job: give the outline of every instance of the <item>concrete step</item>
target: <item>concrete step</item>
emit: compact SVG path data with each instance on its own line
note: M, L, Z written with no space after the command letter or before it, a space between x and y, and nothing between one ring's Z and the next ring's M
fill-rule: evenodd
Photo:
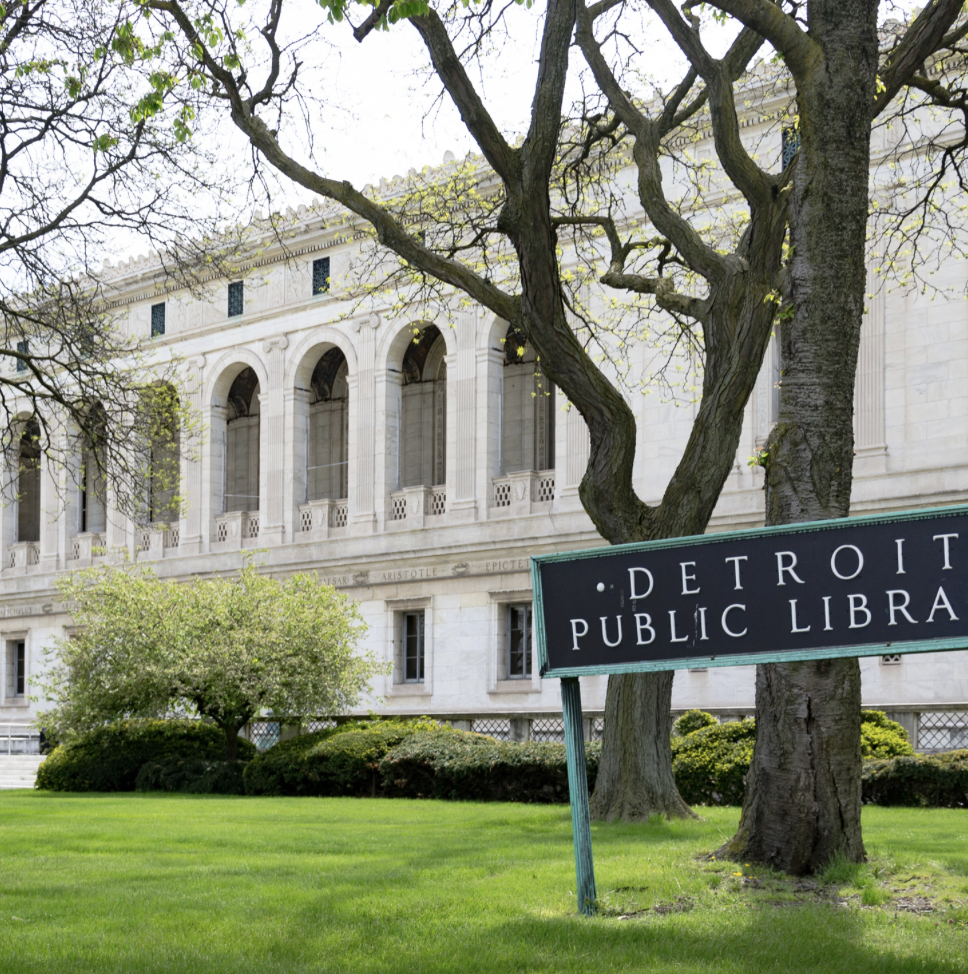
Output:
M38 769L44 759L43 755L10 755L0 754L0 790L27 788L33 788L35 782Z

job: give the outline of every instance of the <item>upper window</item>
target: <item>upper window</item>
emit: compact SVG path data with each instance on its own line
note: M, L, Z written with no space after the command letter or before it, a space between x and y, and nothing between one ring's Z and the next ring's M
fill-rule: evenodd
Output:
M799 149L800 143L799 131L793 125L784 125L781 131L781 163L782 169L786 169L794 159Z
M532 677L531 633L532 629L532 605L528 603L515 603L506 605L506 679L523 679Z
M24 640L16 640L7 644L7 670L6 697L24 697L26 693L26 653Z
M166 307L165 303L160 303L151 306L151 337L162 336L165 334L166 316Z
M17 342L17 351L19 355L29 355L29 341L25 339ZM16 362L16 372L23 372L27 370L27 362L19 357Z
M231 317L242 315L244 310L244 282L233 282L228 284L228 316Z
M313 295L325 293L330 290L330 257L324 257L313 261L312 274L312 291Z
M402 682L409 683L424 683L425 661L425 614L423 609L401 613Z

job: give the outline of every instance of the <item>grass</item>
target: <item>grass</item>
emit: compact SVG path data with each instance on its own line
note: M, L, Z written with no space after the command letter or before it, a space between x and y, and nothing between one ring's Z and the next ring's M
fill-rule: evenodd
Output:
M757 868L716 861L707 856L736 827L736 809L704 810L704 821L593 827L601 915L591 920L576 918L570 823L568 808L344 799L242 799L169 795L70 795L0 792L0 972L49 972L246 974L476 972L786 972L968 972L968 840L965 811L866 809L863 820L870 863L860 867L837 861L812 882L797 882Z

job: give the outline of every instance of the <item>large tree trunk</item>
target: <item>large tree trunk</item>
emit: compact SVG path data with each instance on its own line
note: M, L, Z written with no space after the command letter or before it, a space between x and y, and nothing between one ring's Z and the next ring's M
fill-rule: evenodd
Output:
M670 736L671 726L670 710L673 672L616 675L609 677L604 726L612 731L610 746L604 746L595 789L590 804L592 819L608 821L642 821L656 812L671 817L696 817L680 796L672 773Z
M877 71L876 0L810 0L808 18L811 37L823 52L806 76L798 78L801 145L795 173L790 227L793 318L781 325L782 372L779 421L767 445L767 523L772 525L846 516L849 512L853 453L853 391L866 279L865 250L868 198L870 123ZM738 834L720 851L739 860L762 862L798 875L822 869L834 852L841 851L853 862L864 858L860 821L860 732L861 685L857 659L758 666L756 689L757 735Z

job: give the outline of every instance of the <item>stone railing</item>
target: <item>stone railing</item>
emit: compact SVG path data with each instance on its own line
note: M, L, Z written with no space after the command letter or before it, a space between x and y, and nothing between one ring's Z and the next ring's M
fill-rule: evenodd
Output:
M103 534L91 532L83 532L71 537L68 542L67 558L68 562L75 562L77 567L90 565L94 559L103 557L107 554L106 547L106 538Z
M440 516L446 513L446 486L442 485L409 487L390 493L390 508L388 525L403 527L407 529L422 527L426 524L426 519Z
M526 470L507 474L493 479L493 493L492 512L500 514L506 512L508 516L526 515L536 511L543 511L554 498L555 488L555 470L540 471Z
M179 522L154 522L139 529L136 536L138 557L149 559L164 557L165 552L178 548L180 533Z
M301 540L316 540L345 534L348 518L348 501L344 499L318 499L299 506L298 532Z
M246 547L254 547L258 540L259 532L260 516L258 512L237 511L217 515L215 519L216 529L214 543L214 550L234 550Z
M5 568L9 569L18 574L36 570L40 564L40 546L38 542L17 542L8 546L8 560Z

